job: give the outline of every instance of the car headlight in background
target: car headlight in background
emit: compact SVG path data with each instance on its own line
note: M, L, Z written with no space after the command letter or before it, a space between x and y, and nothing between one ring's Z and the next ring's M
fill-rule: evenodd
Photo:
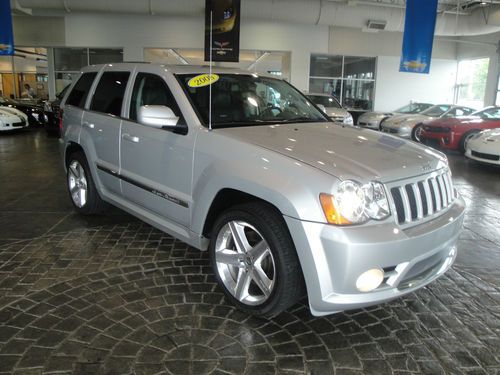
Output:
M320 199L321 205L328 223L333 224L340 225L361 224L371 219L380 220L388 217L390 213L389 206L384 187L380 183L372 182L362 185L354 181L347 180L340 183L337 188L335 194L320 193Z

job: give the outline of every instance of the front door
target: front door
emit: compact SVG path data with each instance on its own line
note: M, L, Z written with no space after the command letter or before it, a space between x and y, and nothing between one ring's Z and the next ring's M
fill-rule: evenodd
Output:
M179 108L164 78L152 73L138 73L134 83L130 104L128 120L123 119L121 137L121 174L123 194L126 200L134 202L143 208L168 220L184 227L189 227L189 210L191 202L191 186L193 151L193 138L188 135L177 134L170 131L156 128L139 123L137 115L140 107L146 105L161 105L169 107L179 118L179 122L185 121Z

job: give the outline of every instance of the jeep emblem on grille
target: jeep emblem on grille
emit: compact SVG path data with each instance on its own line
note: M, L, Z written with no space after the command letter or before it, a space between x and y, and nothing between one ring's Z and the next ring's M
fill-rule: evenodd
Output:
M433 168L432 167L430 163L429 163L422 165L422 169L424 172L429 171Z

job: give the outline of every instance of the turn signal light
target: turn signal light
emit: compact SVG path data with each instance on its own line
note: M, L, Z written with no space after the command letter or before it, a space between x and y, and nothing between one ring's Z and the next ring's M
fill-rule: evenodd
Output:
M352 222L344 218L336 209L334 200L334 196L329 194L321 193L320 198L321 205L328 223L338 225L348 225L352 224Z

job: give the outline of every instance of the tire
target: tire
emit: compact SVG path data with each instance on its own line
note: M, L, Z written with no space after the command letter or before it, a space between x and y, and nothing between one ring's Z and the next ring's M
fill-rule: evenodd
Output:
M107 205L101 198L98 193L94 182L85 155L79 151L71 154L68 160L67 169L67 186L69 195L75 209L80 213L84 215L90 215L99 213L106 209Z
M423 129L423 124L419 123L413 127L411 134L411 138L413 141L421 143L421 133Z
M281 214L272 207L264 203L255 202L239 205L231 208L221 214L216 221L212 229L209 249L214 273L227 298L238 308L250 314L266 318L273 317L296 303L299 299L305 295L305 286L302 272L294 244ZM239 234L243 241L235 241L233 233ZM263 291L267 286L267 292Z
M385 121L390 117L386 117L382 119L379 124L379 131L382 131L382 125L384 121Z
M463 154L465 154L466 148L466 144L471 137L475 134L479 132L481 130L474 129L472 130L470 130L464 134L461 138L459 142L459 151Z

